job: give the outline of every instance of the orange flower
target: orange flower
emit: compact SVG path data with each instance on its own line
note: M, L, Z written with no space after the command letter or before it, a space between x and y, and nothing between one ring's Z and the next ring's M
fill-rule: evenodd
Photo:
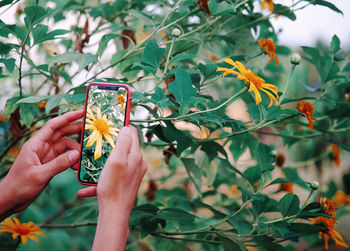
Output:
M14 157L16 157L20 151L20 148L19 147L15 145L16 146L11 147L8 152L8 155Z
M340 151L338 146L334 144L331 144L331 149L333 152L334 162L337 168L338 166L339 168L341 160L340 159Z
M345 194L343 191L339 190L338 190L334 196L333 199L334 203L337 208L343 206L345 204L347 204L350 209L350 195Z
M288 193L293 193L293 187L292 183L288 183L290 182L286 183L282 183L281 185L281 189L282 191L286 191Z
M335 229L336 220L336 216L334 212L335 208L334 204L333 203L330 199L322 197L318 197L318 203L321 209L322 213L326 214L334 218L323 217L309 218L310 221L315 224L322 223L323 225L326 229L326 231L320 231L319 233L319 237L320 239L323 235L325 239L325 248L327 251L329 247L328 242L328 241L330 237L335 241L336 245L342 246L344 247L348 247L348 246L343 239L343 238Z
M117 97L118 102L120 103L122 108L125 110L125 105L124 107L125 103L125 97L122 95L118 94Z
M272 12L273 12L274 6L273 1L271 0L262 0L260 4L261 5L261 9L265 9L266 5L267 6L269 11Z
M275 102L275 105L278 105L278 92L277 94L278 88L274 85L266 83L265 84L265 80L261 78L256 74L250 70L245 68L245 67L242 63L238 61L234 61L228 58L227 57L224 61L229 64L235 67L238 71L232 69L226 68L218 68L217 71L223 71L225 76L229 74L236 74L238 80L244 80L249 86L248 91L253 91L256 101L257 106L262 100L261 95L259 91L264 92L270 98L270 102L268 107L272 106L273 102Z
M312 116L314 112L314 108L312 104L313 103L311 103L307 101L301 101L303 100L299 101L296 108L302 113L305 114L308 120L309 121L308 126L309 129L313 129L313 121L317 121L318 120L312 117Z
M46 106L47 100L43 100L45 101L39 102L38 101L37 106L41 112L42 111L44 110Z
M0 117L0 121L8 121L9 119L9 117L5 117L4 114L1 114Z
M40 231L40 227L36 225L32 222L24 223L21 224L18 219L14 216L13 220L9 218L5 219L6 220L1 223L0 224L0 232L5 232L12 233L12 238L15 239L19 235L23 244L26 244L28 238L38 242L38 238L34 235L38 235L44 237L46 236L41 232Z
M275 64L278 65L279 65L279 60L277 56L275 55L276 47L273 41L273 40L261 38L259 40L259 45L262 51L263 51L270 57L270 61L267 63L269 64L276 59Z

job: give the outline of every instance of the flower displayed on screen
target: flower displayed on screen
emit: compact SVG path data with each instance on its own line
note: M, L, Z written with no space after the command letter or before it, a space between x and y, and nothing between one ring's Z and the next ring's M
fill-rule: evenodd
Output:
M44 237L46 236L40 231L40 227L36 225L32 222L24 223L20 223L18 219L14 216L13 220L9 218L5 219L1 224L0 222L0 232L5 232L10 233L12 234L12 238L15 239L19 236L23 244L26 244L27 240L30 239L34 240L34 241L38 242L38 237L37 239L36 235Z
M233 69L225 68L218 68L217 71L223 71L225 76L229 74L233 74L237 75L237 79L244 80L249 86L248 91L252 91L254 93L256 101L257 106L262 100L261 95L259 91L264 92L270 99L269 108L275 101L275 105L278 105L278 87L274 85L266 83L264 79L261 78L256 74L250 70L245 68L245 67L242 63L238 61L234 61L227 57L224 61L229 64L235 67L238 71Z
M115 145L114 140L110 135L118 136L120 129L112 127L114 123L108 119L106 114L102 115L100 107L96 107L96 117L93 113L92 109L88 105L87 109L86 120L85 130L92 130L92 134L90 135L87 144L86 142L86 147L89 147L96 143L95 147L94 156L95 160L101 157L102 151L103 138L105 138L110 145L111 145L113 149Z

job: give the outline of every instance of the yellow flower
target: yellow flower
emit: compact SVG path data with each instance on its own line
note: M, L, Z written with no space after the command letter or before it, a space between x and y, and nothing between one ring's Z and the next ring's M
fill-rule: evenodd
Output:
M41 232L40 231L40 227L36 225L32 222L24 223L21 224L18 219L14 216L13 220L9 218L5 219L6 220L1 223L0 224L0 232L7 232L12 234L12 238L15 239L19 235L23 244L26 244L28 238L38 242L38 238L34 235L38 235L44 237L46 236Z
M342 246L344 247L348 247L340 233L338 233L335 229L335 225L337 221L336 216L334 212L335 211L335 207L333 203L330 199L322 197L318 197L318 204L321 209L322 213L326 214L334 218L323 217L309 218L310 221L315 224L321 223L326 229L325 231L320 231L319 233L319 237L320 239L323 235L324 236L325 242L325 248L327 251L329 247L328 242L330 238L330 237L335 241L336 245Z
M275 55L276 49L276 47L273 41L273 40L261 38L259 40L259 45L262 51L263 51L270 57L270 61L267 63L269 64L276 59L275 64L278 65L279 65L279 60L277 56Z
M105 114L102 116L100 108L96 107L97 113L95 117L90 107L87 105L87 111L86 120L87 124L85 126L85 130L91 130L93 131L86 145L87 148L92 145L96 142L94 157L95 160L101 157L102 151L102 138L104 137L110 145L114 148L115 146L114 141L111 135L118 136L119 129L110 127L114 125L113 122L107 119L107 115Z
M261 91L268 95L270 102L268 107L272 106L273 102L275 102L275 105L278 105L278 92L277 94L278 88L274 85L266 83L265 84L265 80L261 78L256 74L250 70L245 68L245 67L242 63L238 61L234 61L228 58L227 57L224 61L229 64L230 64L240 71L238 72L232 69L226 68L218 68L217 71L223 71L225 76L229 74L236 74L239 80L244 80L249 86L248 91L253 91L256 101L256 105L262 102L261 94L258 92Z
M263 0L262 2L261 0L260 6L261 4L261 9L265 9L266 5L267 5L269 11L272 12L273 12L274 7L273 0Z

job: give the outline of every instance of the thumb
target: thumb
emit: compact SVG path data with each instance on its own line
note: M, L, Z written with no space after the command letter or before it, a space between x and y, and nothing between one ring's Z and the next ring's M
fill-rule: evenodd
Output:
M47 170L46 174L47 173L50 177L48 178L51 178L56 175L60 173L73 165L78 161L80 154L77 150L74 150L70 151L60 155L49 162L48 162L41 166Z

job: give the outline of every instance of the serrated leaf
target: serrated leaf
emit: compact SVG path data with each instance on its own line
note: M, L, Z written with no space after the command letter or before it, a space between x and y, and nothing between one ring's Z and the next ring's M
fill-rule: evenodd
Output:
M292 215L294 215L299 211L299 207L300 201L298 197L294 194L292 193L288 193L280 200L279 204L279 208L282 215L284 217Z
M189 101L191 97L198 95L192 85L191 77L190 76L186 71L179 69L175 71L175 79L170 85L169 83L169 88L170 92L174 95L177 101L181 103L185 101Z
M162 59L165 54L166 50L164 48L160 48L156 42L157 41L151 40L147 43L147 44L144 50L144 54L142 55L141 62L147 65L149 65L157 69L159 68L161 59Z

